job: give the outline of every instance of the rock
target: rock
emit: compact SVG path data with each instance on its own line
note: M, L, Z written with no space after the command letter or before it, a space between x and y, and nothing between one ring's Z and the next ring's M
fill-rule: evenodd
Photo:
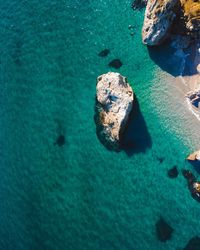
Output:
M188 161L200 161L200 150L199 150L197 151L196 151L189 155L187 158Z
M181 5L184 15L185 26L187 31L188 31L188 34L198 38L200 37L200 14L199 16L200 8L200 4L198 0L179 0L181 1Z
M200 237L196 236L197 237L192 237L194 238L190 239L188 243L183 250L200 250Z
M62 135L58 136L58 137L55 144L56 144L61 147L62 146L65 144L65 136L63 135Z
M144 22L142 30L142 37L143 43L151 46L154 45L158 45L162 43L165 40L169 33L169 31L174 20L176 16L175 11L175 7L177 4L179 0L167 0L163 1L157 0L149 0L147 3L145 14Z
M176 178L177 177L179 173L178 174L178 170L176 166L174 166L174 167L168 170L168 177L171 178Z
M132 109L134 97L133 91L129 84L128 85L127 79L118 73L109 72L106 74L104 74L98 77L97 82L97 94L96 96L97 100L98 118L98 122L101 127L101 136L114 148L118 148L120 143L120 139L124 131L128 121L129 115Z
M111 61L108 65L111 67L116 68L114 69L119 69L122 65L122 63L119 59L115 59Z
M164 242L171 239L172 234L174 230L173 229L165 220L161 217L156 224L156 230L157 236L160 241Z
M193 184L194 181L196 181L196 179L194 175L193 175L191 171L187 170L182 170L183 177L184 176L187 180L189 185Z
M110 50L109 49L105 49L101 51L98 55L98 56L102 57L106 57L110 52Z
M143 43L151 46L154 45L158 45L165 41L168 36L172 34L177 35L185 36L184 40L179 42L178 47L185 47L190 43L192 39L199 39L200 35L200 16L199 14L200 10L200 6L199 1L195 0L167 0L163 1L157 0L148 0L147 4L142 32Z
M188 92L186 96L186 99L187 97L193 109L194 108L195 110L199 109L200 105L199 106L200 102L200 89L196 89L196 90ZM198 152L195 152L192 154L196 153Z
M182 172L183 176L187 179L188 183L188 187L192 197L193 198L199 202L200 202L200 182L196 180L196 177L190 172L192 171L186 170L182 170Z

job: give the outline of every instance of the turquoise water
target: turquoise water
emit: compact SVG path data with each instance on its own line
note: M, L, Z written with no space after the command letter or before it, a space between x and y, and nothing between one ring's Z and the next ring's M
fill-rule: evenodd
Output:
M182 111L178 113L173 101L174 92L170 92L165 80L165 75L150 58L147 49L141 43L141 27L143 19L143 12L133 11L130 7L132 1L103 1L77 0L71 1L5 0L0 2L1 25L0 46L1 54L0 129L0 153L1 167L0 196L1 201L0 210L0 249L43 249L97 250L126 249L142 250L155 249L182 249L192 236L200 235L199 209L200 205L190 197L186 182L181 175L176 179L168 179L167 170L176 164L179 170L183 168L191 168L184 160L185 156L198 145L196 140L191 137L193 130L184 125L189 119ZM94 115L96 76L114 69L108 67L108 63L118 57L124 64L118 71L127 77L137 96L142 116L141 124L137 123L133 130L141 131L137 135L137 143L144 142L139 151L132 154L109 151L97 139ZM161 215L174 229L171 240L164 243L157 240L155 229L155 224ZM66 143L61 147L54 144L59 134L65 134ZM106 48L110 49L110 54L104 58L99 57L97 53ZM129 24L134 25L133 36L128 28ZM146 138L151 142L145 145ZM160 163L159 158L165 159Z

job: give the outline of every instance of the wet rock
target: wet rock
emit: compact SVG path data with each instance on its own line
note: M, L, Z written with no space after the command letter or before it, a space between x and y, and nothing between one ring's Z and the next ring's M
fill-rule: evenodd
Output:
M96 123L101 129L99 133L105 140L109 144L114 148L118 148L121 140L120 140L128 121L129 115L132 109L134 97L132 88L130 86L127 81L127 79L118 73L113 72L109 72L106 74L104 74L98 77L97 82L97 96L96 94L97 101L97 105L98 109Z
M196 178L192 173L191 171L187 170L182 170L183 177L184 176L187 180L188 184L188 188L191 194L192 198L198 201L199 203L200 201L200 182L196 180Z
M109 49L105 49L101 51L98 55L98 56L102 57L106 57L110 52L110 50Z
M114 69L119 69L122 65L122 63L119 59L115 59L111 61L108 65L111 67L116 68Z
M194 238L190 239L188 243L183 250L200 250L200 237L196 236L197 237L192 237Z
M174 167L168 170L168 177L171 178L176 178L178 175L178 170L176 166L174 166Z
M165 220L161 217L156 224L156 230L157 236L160 241L164 242L171 239L172 234L174 230L173 229Z
M183 169L182 172L183 176L187 179L189 185L190 184L192 184L195 180L196 182L196 178L195 177L190 170L187 170Z
M64 135L60 135L60 137L59 135L55 143L56 144L61 147L62 146L65 144L65 136Z

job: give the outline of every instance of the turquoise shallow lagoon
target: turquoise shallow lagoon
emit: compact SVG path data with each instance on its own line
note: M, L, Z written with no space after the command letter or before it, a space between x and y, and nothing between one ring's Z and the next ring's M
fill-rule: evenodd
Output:
M53 250L67 249L72 250L129 250L165 250L182 249L191 238L200 234L200 204L191 198L185 180L180 173L177 179L169 179L166 171L175 164L179 170L183 168L192 169L184 160L186 155L198 147L198 139L192 136L195 131L192 122L196 124L192 115L186 112L185 104L176 99L173 79L165 73L151 60L147 48L141 44L141 28L143 20L143 11L134 11L130 8L131 1L108 0L104 1L78 0L43 1L33 0L0 1L1 26L0 31L1 69L0 100L0 170L1 174L0 189L0 222L0 249L13 250L26 250L30 249ZM97 138L94 117L96 77L113 69L108 67L108 63L118 57L123 63L119 72L127 77L136 94L142 116L142 123L137 123L137 143L144 145L132 155L123 151L119 153L107 150ZM161 215L174 229L171 240L164 243L157 240L155 225ZM65 136L65 145L60 147L54 143L61 133ZM110 54L104 58L99 57L97 53L106 48L110 49ZM133 30L128 29L129 24L134 26ZM146 138L151 142L146 145Z

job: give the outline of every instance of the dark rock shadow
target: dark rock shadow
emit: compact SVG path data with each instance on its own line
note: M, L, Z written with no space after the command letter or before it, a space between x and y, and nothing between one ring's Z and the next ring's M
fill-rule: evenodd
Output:
M152 141L149 133L147 127L146 123L140 109L139 104L139 103L136 97L135 98L133 108L130 115L126 130L124 132L121 139L121 143L120 148L123 150L130 156L135 153L144 152L145 152L147 148L151 148L152 144Z
M177 49L171 47L169 41L167 41L163 44L158 46L151 46L153 47L148 46L148 52L151 59L163 70L176 77L181 75L184 76L190 76L198 73L196 67L198 65L194 65L195 45L196 44L191 44L188 48L183 50L183 53L179 52L177 52Z
M194 236L196 237L191 238L187 244L184 248L183 250L199 250L200 248L200 237L198 236Z
M113 148L113 145L110 145L108 141L103 137L101 132L103 128L99 122L99 112L97 100L96 99L95 109L95 113L94 118L96 125L96 133L99 140L108 150L110 150L118 152L123 150L124 151L130 156L134 154L134 153L145 152L148 147L149 149L152 145L152 141L149 133L143 116L140 110L139 104L137 98L135 97L133 108L130 114L129 119L127 126L125 130L121 136L120 142L120 146L117 148Z

